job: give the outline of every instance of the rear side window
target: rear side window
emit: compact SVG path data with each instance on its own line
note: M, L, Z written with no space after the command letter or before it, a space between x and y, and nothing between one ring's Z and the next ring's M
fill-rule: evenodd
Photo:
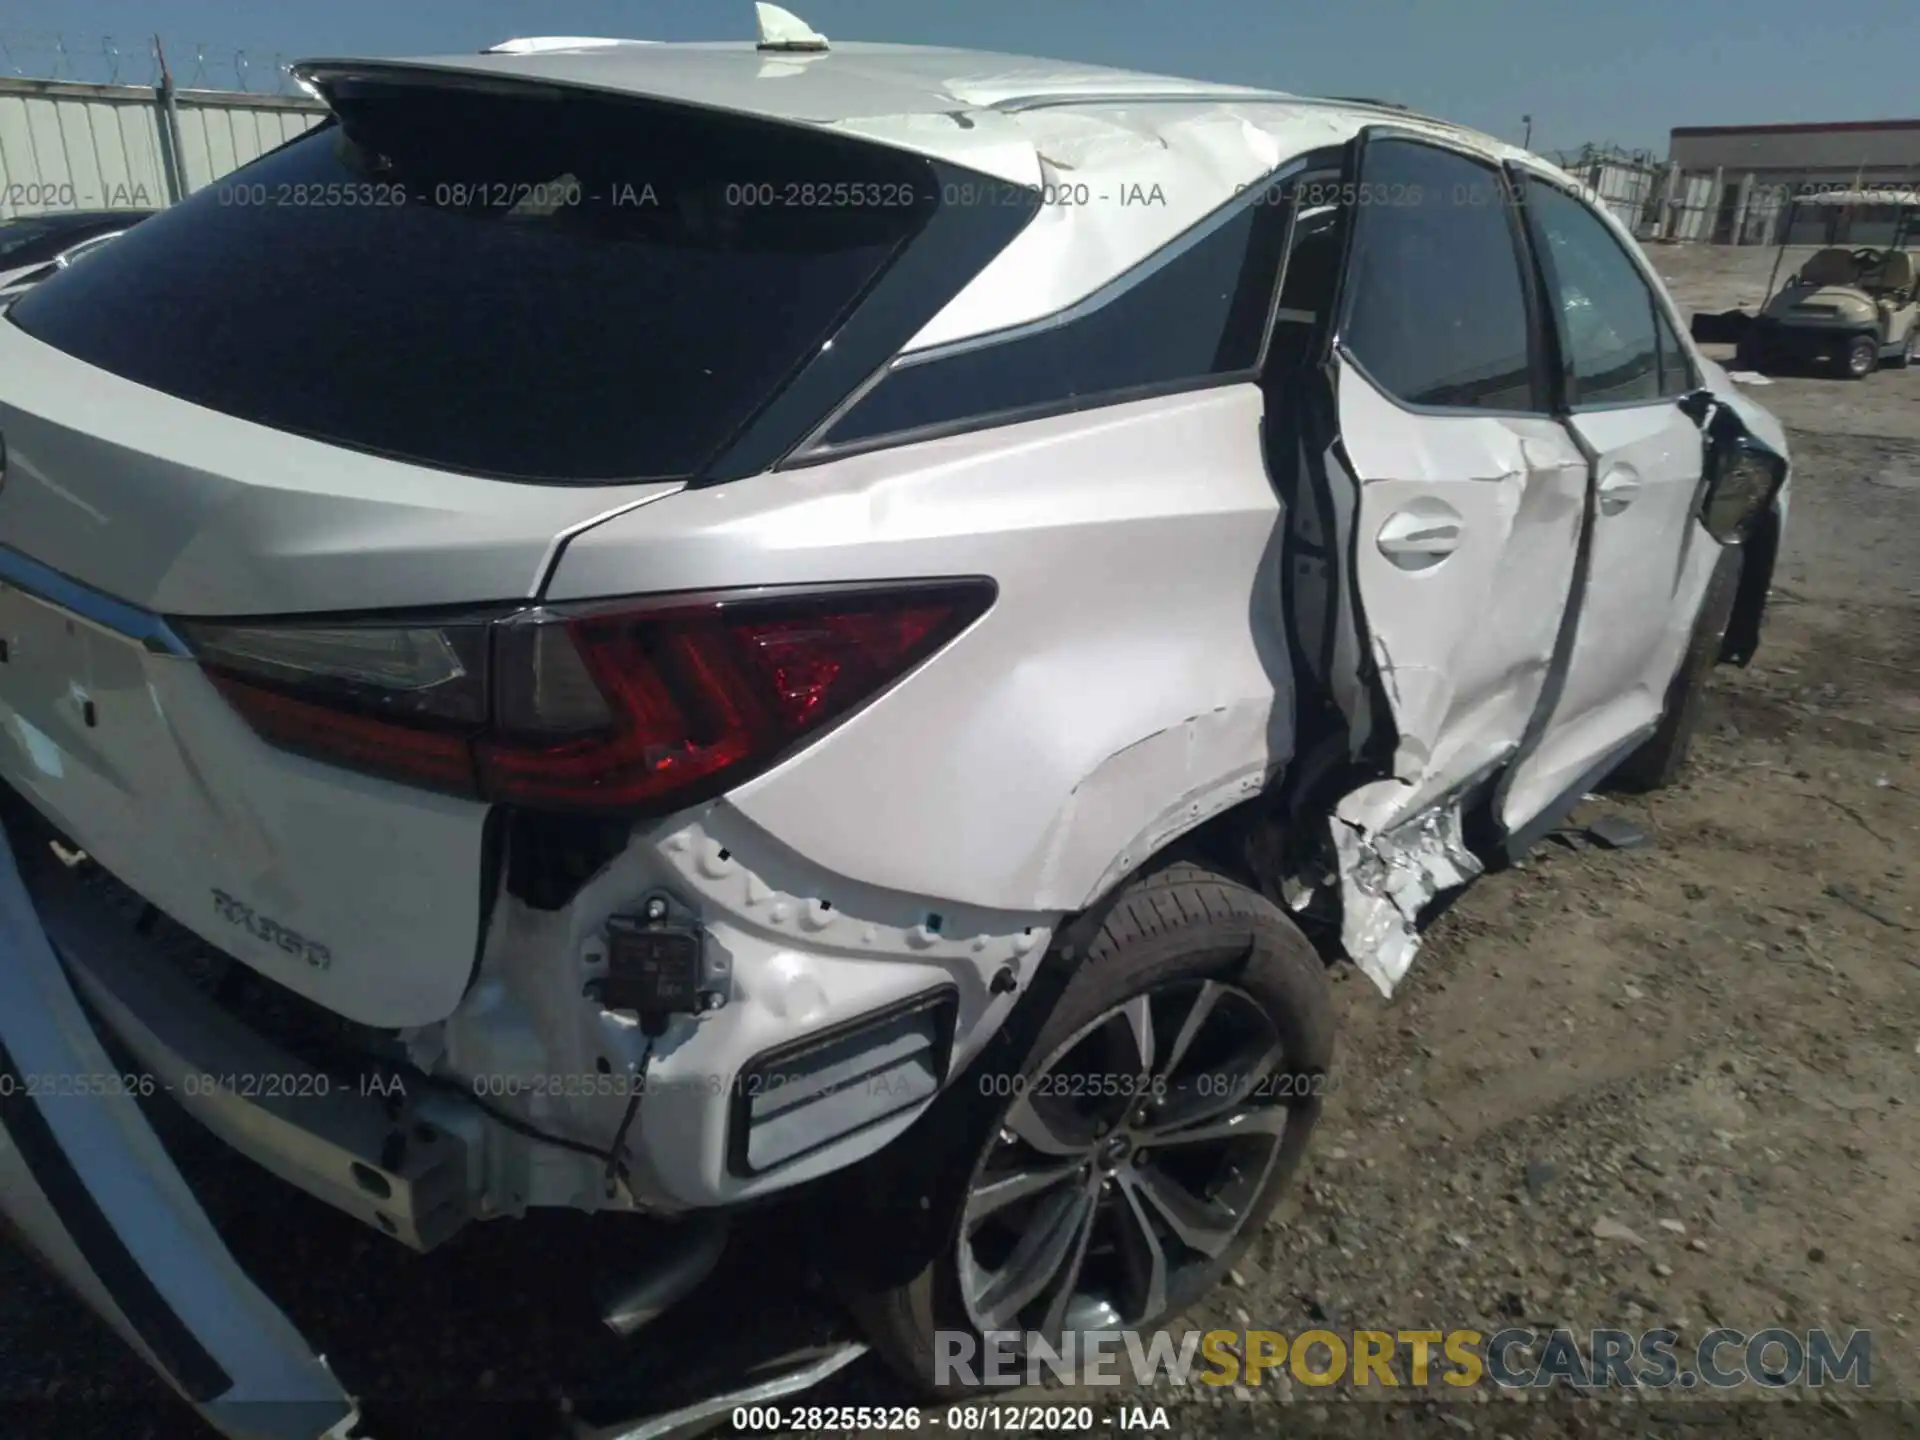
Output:
M1656 301L1647 283L1613 234L1580 200L1552 185L1528 179L1528 209L1560 329L1570 401L1578 407L1656 401L1663 395Z
M825 443L830 448L993 417L1054 413L1251 372L1257 363L1285 242L1285 211L1261 191L1201 223L1148 262L1071 310L1000 337L902 361L830 431Z
M135 382L262 425L430 466L517 479L581 482L692 477L819 349L936 208L940 188L927 161L873 145L681 107L529 85L504 92L360 81L333 96L339 117L141 225L15 306L10 318L37 338Z
M1691 364L1666 314L1656 304L1655 313L1658 335L1662 397L1674 398L1686 395L1696 387Z
M1348 285L1352 300L1341 335L1345 348L1381 387L1404 403L1445 408L1520 410L1539 409L1530 364L1530 323L1505 183L1494 169L1452 152L1403 140L1377 140L1367 146L1360 185L1341 201L1358 207L1358 232Z

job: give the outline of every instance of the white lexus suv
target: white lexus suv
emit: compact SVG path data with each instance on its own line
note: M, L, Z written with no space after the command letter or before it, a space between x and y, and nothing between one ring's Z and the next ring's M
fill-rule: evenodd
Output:
M230 1434L317 1434L349 1411L342 1386L235 1264L142 1116L160 1091L279 1177L420 1250L537 1206L626 1211L691 1227L674 1276L649 1276L608 1321L632 1329L700 1278L725 1211L812 1182L834 1187L862 1253L836 1262L874 1348L932 1385L936 1331L1061 1333L1150 1325L1210 1287L1257 1228L1308 1143L1334 1050L1326 966L1345 959L1390 993L1436 901L1529 847L1596 783L1659 785L1682 764L1705 671L1753 654L1787 505L1783 432L1703 357L1627 229L1556 167L1493 139L1402 110L999 55L834 41L776 24L760 45L552 40L423 60L314 60L295 68L331 117L23 297L0 324L0 859L0 1206L94 1306Z

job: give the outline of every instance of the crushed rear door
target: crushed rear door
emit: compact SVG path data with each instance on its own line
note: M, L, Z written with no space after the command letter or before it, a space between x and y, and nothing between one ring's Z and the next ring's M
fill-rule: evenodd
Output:
M1344 263L1323 352L1326 363L1294 388L1300 495L1293 526L1296 652L1310 658L1305 690L1325 695L1296 803L1331 815L1331 860L1315 873L1338 876L1342 945L1363 972L1389 994L1413 961L1420 917L1437 894L1467 882L1482 866L1467 845L1463 824L1500 768L1521 748L1543 696L1563 617L1572 603L1590 467L1551 409L1524 252L1498 168L1415 132L1371 126L1349 149L1341 180L1304 193L1361 196L1358 205L1302 207L1302 243L1340 244ZM1321 216L1324 236L1303 228Z

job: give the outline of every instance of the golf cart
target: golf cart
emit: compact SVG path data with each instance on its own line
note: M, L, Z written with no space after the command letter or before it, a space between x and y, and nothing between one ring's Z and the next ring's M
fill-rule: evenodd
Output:
M1904 368L1912 360L1920 327L1920 296L1916 295L1916 262L1907 244L1920 240L1920 191L1851 190L1797 196L1792 202L1763 310L1740 335L1736 365L1758 371L1785 362L1814 362L1831 365L1847 378L1862 379L1884 362ZM1861 229L1879 230L1889 229L1885 245L1829 244L1814 253L1774 291L1789 246L1807 243L1807 230L1828 241Z

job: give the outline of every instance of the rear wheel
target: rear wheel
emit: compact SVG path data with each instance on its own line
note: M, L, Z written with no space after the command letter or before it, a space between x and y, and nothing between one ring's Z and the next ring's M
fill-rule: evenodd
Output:
M1669 687L1658 729L1611 773L1606 783L1608 788L1638 794L1668 787L1679 777L1688 760L1707 679L1718 660L1729 624L1738 587L1743 556L1737 546L1723 549L1707 589L1687 652Z
M1861 335L1850 340L1843 354L1842 363L1843 373L1849 378L1858 380L1867 377L1877 368L1879 359L1879 345L1876 337L1869 335Z
M1036 1332L1058 1347L1068 1334L1153 1327L1210 1291L1259 1229L1297 1165L1319 1113L1336 1028L1324 963L1290 920L1262 897L1193 865L1176 865L1135 882L1115 903L1017 1075L1003 1075L1009 1097L948 1173L960 1188L951 1235L930 1264L902 1285L856 1297L855 1307L875 1349L909 1380L932 1394L954 1395L968 1388L937 1364L939 1333Z

